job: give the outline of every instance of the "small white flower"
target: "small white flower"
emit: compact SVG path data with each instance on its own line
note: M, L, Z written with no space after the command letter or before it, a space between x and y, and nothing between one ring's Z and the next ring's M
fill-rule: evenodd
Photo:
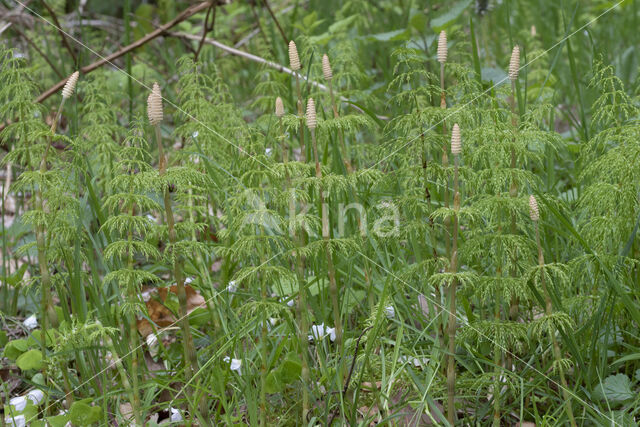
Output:
M192 134L193 139L194 138L197 138L199 134L199 132L198 131L194 131Z
M26 425L26 419L24 415L20 415L13 417L5 418L5 422L8 427L25 427Z
M319 325L312 325L311 330L312 334L308 336L309 341L317 340L321 340L329 334L331 341L335 341L336 335L335 328L331 328L327 327L323 323Z
M273 149L271 148L266 148L265 150L265 154L268 156L270 156L272 153Z
M23 321L23 325L29 330L33 330L34 329L38 326L38 322L35 314L33 314Z
M44 400L44 392L38 389L34 389L27 393L26 397L29 399L37 406Z
M141 296L143 301L146 302L147 302L151 299L151 295L150 291L144 291L146 292L142 292Z
M192 277L188 277L184 280L184 284L191 284L194 280L194 278Z
M27 400L26 396L19 396L10 399L10 405L14 407L16 411L20 412L20 411L24 410L27 404Z
M234 293L237 291L238 287L235 282L236 281L230 281L226 289L229 293Z
M426 367L429 361L429 359L424 357L419 359L413 356L409 357L408 357L404 355L398 358L398 360L402 363L410 363L416 367Z
M170 411L171 415L170 416L170 421L173 422L179 422L183 420L183 418L181 414L179 409L170 407Z
M385 314L388 319L392 319L395 318L395 310L394 306L390 305L386 307L385 308Z
M146 337L146 342L148 346L150 355L154 358L158 353L159 347L158 342L158 338L156 334L152 333Z
M230 363L230 370L234 371L238 371L240 375L241 371L242 360L237 359L233 358L233 359L228 356L225 356L223 360L227 363Z
M282 302L286 302L287 306L292 307L293 307L295 302L293 298L291 298L287 300L288 297L283 297L278 301Z

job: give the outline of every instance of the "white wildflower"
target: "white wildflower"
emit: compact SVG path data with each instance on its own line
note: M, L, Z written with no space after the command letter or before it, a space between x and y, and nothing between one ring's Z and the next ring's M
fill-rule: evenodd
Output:
M34 389L27 393L26 397L34 403L34 405L38 406L44 399L44 395L43 391L38 389Z
M150 355L153 357L157 356L159 348L158 339L157 335L153 333L150 333L146 338L146 342L148 346Z
M170 407L170 411L171 415L170 416L170 421L173 422L179 422L183 420L183 418L181 414L179 409Z
M5 418L5 422L8 427L25 427L26 425L26 419L24 415L20 415L13 417Z
M239 374L241 374L241 370L242 360L238 359L228 357L230 356L225 356L223 360L227 363L231 364L230 365L230 370L233 371L238 371Z
M238 287L235 281L230 281L226 289L229 293L234 293L237 291Z
M331 328L327 327L323 323L319 325L312 325L311 330L312 334L308 336L309 341L317 340L321 340L329 334L331 341L335 341L336 335L335 328Z
M38 322L35 314L33 314L23 321L23 325L29 330L33 330L34 329L38 326Z
M10 399L10 405L14 407L16 411L20 412L20 411L24 410L27 404L27 400L26 396L19 396Z
M388 319L392 319L395 318L395 310L394 306L390 305L386 307L385 308L385 314Z

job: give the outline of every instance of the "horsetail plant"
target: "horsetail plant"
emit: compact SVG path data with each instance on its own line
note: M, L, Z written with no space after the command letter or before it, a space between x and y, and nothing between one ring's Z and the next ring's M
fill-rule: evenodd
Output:
M306 118L307 127L310 131L315 165L316 177L319 183L318 189L321 208L322 236L325 243L325 251L328 269L331 302L333 313L334 326L336 329L336 342L340 355L342 352L342 340L343 334L339 303L338 298L338 287L336 279L336 272L329 242L330 238L330 222L328 208L325 202L325 197L322 182L323 175L318 152L316 137L317 118L315 104L313 98L309 98L307 105Z
M440 108L444 110L447 108L446 102L445 81L445 65L448 55L447 37L444 29L439 36L437 48L437 59L440 64L440 87L441 93ZM448 149L446 141L447 130L446 117L442 119L442 131L444 136L445 136L442 148L442 167L446 169L449 165L448 154ZM444 238L445 242L446 256L450 257L451 244L450 237L450 220L448 216L445 220ZM447 178L443 191L443 200L445 208L449 207L450 200L449 191L449 182Z
M57 316L53 304L51 289L52 284L49 269L47 250L48 245L47 241L45 225L45 220L41 219L36 226L35 232L36 236L37 252L38 263L40 272L41 288L41 307L42 329L42 351L43 357L46 353L46 342L49 336L48 331L49 326L57 326ZM60 117L66 100L71 97L74 91L80 74L76 71L69 77L62 90L62 98L58 109L51 125L48 141L44 150L40 164L39 171L41 179L39 184L35 192L36 215L43 217L46 215L45 210L45 204L43 187L45 183L44 178L47 172L47 157L51 148L53 135L55 134ZM46 380L46 367L43 367L43 375Z
M301 363L301 378L304 384L309 384L310 374L308 356L308 352L309 346L307 337L308 333L307 306L307 296L306 281L304 275L304 258L301 252L304 245L303 231L291 226L290 228L291 238L296 248L293 263L295 264L296 278L298 285L298 295L296 307L296 315L298 322L298 335L300 348L299 352ZM287 195L288 207L290 215L295 215L295 202L292 191L291 184L291 175L289 169L288 147L285 142L286 137L283 126L282 119L285 113L283 103L281 97L277 97L275 103L275 114L278 117L282 150L282 159L285 172L285 194ZM302 386L302 419L307 419L310 407L309 391L307 386ZM293 216L289 221L294 222Z
M538 254L539 281L542 288L545 304L545 317L548 318L533 324L534 329L540 330L543 322L547 324L546 331L551 338L555 369L558 371L560 378L563 398L565 402L565 409L571 425L573 427L577 426L573 412L572 405L572 397L569 392L568 384L566 380L565 373L566 366L568 361L563 359L559 343L556 335L560 325L570 323L570 319L567 319L565 313L554 313L552 302L546 281L547 272L541 243L540 232L541 227L539 222L540 216L539 208L535 196L530 195L529 200L530 219L534 224ZM541 331L537 335L541 335Z
M450 271L453 275L449 287L448 336L447 375L448 402L447 411L449 424L454 425L456 419L455 400L455 383L456 379L455 356L456 312L456 297L457 279L455 275L457 271L458 243L458 213L460 209L459 176L459 165L461 150L461 132L458 124L456 123L452 127L451 144L451 152L454 157L454 185L453 189L454 195L452 249L450 263Z
M173 278L176 284L179 306L178 314L183 336L183 342L185 361L186 381L190 382L198 366L197 356L189 324L187 308L187 298L183 273L182 256L179 252L177 235L171 197L171 183L165 182L168 163L168 157L164 152L161 136L160 124L163 119L163 111L161 90L158 84L154 83L152 91L148 96L147 109L149 122L153 125L158 149L159 164L158 169L163 194L165 217L168 229L169 244L167 248L173 265Z
M517 93L516 83L518 78L520 66L520 47L517 45L513 47L509 63L508 76L511 83L511 94L510 101L512 130L514 134L514 143L518 133L518 117L516 105ZM516 321L518 316L519 306L518 295L513 295L509 303L509 317L512 321ZM512 198L518 197L518 188L516 180L512 178L510 188L510 194ZM516 214L514 210L511 213L511 234L516 235L517 231L516 218ZM511 149L511 168L514 172L516 168L516 151L514 145ZM515 278L517 274L516 268L518 253L514 250L513 257L513 267L510 273ZM506 365L507 369L511 369L512 361L512 356L509 351L506 358Z
M132 411L136 421L139 425L144 419L141 413L140 398L140 355L137 322L137 316L141 309L142 302L140 295L143 285L158 282L157 276L143 269L136 268L136 260L139 256L149 260L156 260L160 258L160 253L149 240L154 233L154 223L141 214L152 211L161 210L160 205L147 195L154 190L157 184L156 174L148 162L147 142L143 136L141 120L137 120L131 129L121 149L115 167L121 173L115 174L109 186L114 193L108 196L104 204L106 210L112 214L101 228L106 233L121 237L108 244L104 251L104 257L121 268L115 268L105 276L105 283L115 282L125 295L125 303L121 308L128 327L129 346L122 352L130 355L131 382L123 380L123 384L131 398Z

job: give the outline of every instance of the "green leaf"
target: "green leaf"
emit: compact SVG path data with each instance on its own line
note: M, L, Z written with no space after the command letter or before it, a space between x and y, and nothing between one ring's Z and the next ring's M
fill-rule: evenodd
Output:
M488 81L495 85L503 83L507 80L507 73L503 70L499 68L489 67L485 67L481 69L481 77L483 81Z
M29 369L37 370L41 369L43 365L42 362L43 356L41 351L36 349L32 349L24 353L17 358L16 361L17 366L22 370L31 370Z
M594 394L601 399L605 399L612 403L620 403L635 398L636 394L631 390L631 381L626 374L619 374L606 377L602 384L598 385L594 391Z
M275 393L281 392L284 388L284 384L278 376L276 371L271 371L267 376L265 384L266 392L270 394Z
M441 31L461 15L464 10L471 4L472 0L464 0L459 2L454 5L446 12L431 20L431 26L434 31Z
M297 354L292 352L287 355L286 359L278 369L282 381L287 384L295 381L300 378L302 366L298 358Z
M70 418L71 423L75 425L89 425L96 422L101 419L102 410L100 406L91 406L84 401L78 401L73 403L69 412Z
M409 31L405 29L401 29L400 30L390 31L390 32L368 35L367 38L372 41L380 41L384 42L393 41L397 41L408 40L410 36Z
M60 415L49 417L46 418L48 424L52 427L64 427L70 420L70 416L67 412L67 414Z
M19 339L8 342L6 345L3 352L3 356L11 360L15 360L21 355L28 350L29 346L27 340L23 339Z
M419 11L413 15L410 19L409 21L410 25L418 31L423 33L426 29L428 24L426 15L420 11Z

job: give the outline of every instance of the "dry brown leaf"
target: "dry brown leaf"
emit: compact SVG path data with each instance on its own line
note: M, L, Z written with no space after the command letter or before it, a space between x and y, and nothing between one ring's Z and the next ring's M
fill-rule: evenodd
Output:
M177 286L175 285L168 288L164 287L160 288L148 288L143 291L149 295L146 305L149 317L157 326L163 328L174 324L177 320L173 313L164 305L169 291L177 295ZM187 296L187 313L190 313L197 308L206 306L205 299L198 291L189 285L185 285L185 289ZM139 333L145 338L153 332L153 325L145 318L138 320L137 324Z

